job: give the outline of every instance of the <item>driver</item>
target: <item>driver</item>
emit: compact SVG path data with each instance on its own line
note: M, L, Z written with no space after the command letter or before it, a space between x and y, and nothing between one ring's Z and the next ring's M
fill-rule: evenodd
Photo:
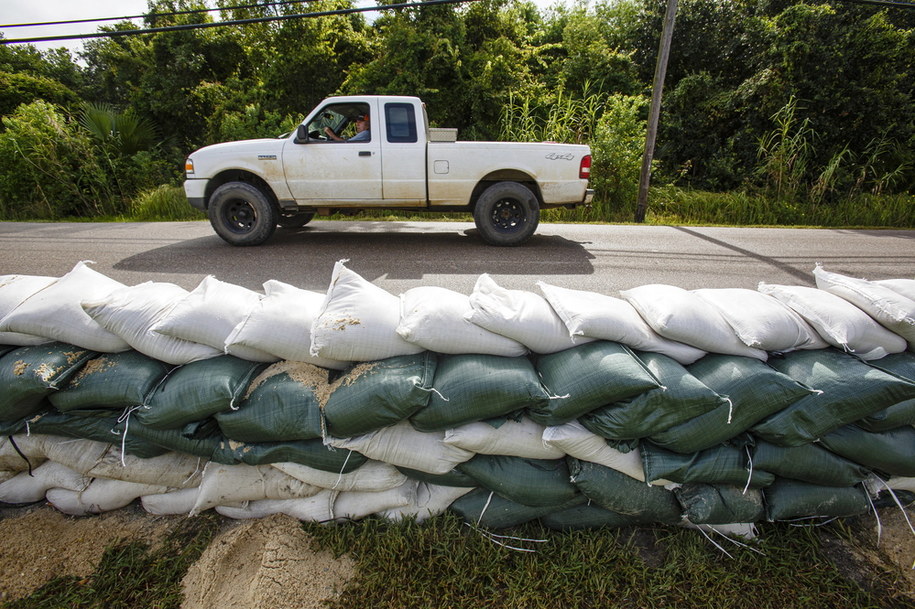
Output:
M357 142L370 141L370 122L368 113L364 113L356 117L355 122L357 134L347 140L345 140L339 136L329 127L324 127L325 134L334 141L340 141Z

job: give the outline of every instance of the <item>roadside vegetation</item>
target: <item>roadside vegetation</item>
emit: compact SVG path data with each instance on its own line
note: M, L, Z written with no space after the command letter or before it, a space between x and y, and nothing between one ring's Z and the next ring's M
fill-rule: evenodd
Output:
M473 3L402 9L367 19L362 13L90 40L74 58L65 49L41 52L28 45L0 45L0 220L151 220L204 218L185 204L180 189L184 156L198 147L220 141L273 136L291 130L318 101L331 94L365 93L418 95L426 102L432 126L458 127L461 140L550 140L590 144L593 154L592 184L597 193L592 208L546 212L544 221L629 222L633 221L649 99L665 2L661 0L598 0L589 4L568 3L543 11L521 0L481 0ZM690 224L915 227L915 65L915 11L839 0L680 0L653 171L648 222ZM101 29L125 30L209 22L212 14L179 12L217 5L224 20L346 9L351 0L237 6L232 0L150 0L146 20L105 25Z

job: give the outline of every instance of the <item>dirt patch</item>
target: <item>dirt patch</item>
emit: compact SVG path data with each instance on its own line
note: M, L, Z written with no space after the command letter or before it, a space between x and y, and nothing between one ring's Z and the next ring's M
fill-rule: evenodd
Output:
M859 517L848 522L855 541L850 541L825 531L821 532L820 537L825 554L844 576L854 581L864 589L874 589L892 590L895 597L904 603L915 603L915 537L909 523L915 526L915 514L910 506L904 514L900 509L892 507L878 510L880 522L879 537L877 521L873 514Z
M153 545L165 536L180 521L180 517L155 517L136 509L123 509L92 517L77 518L65 515L49 506L43 505L30 508L7 509L0 512L0 571L0 600L20 599L57 576L87 576L92 573L107 547L121 539L130 541L139 540Z
M279 609L283 608L316 609L325 606L326 601L337 596L354 573L354 564L345 557L336 559L327 551L312 551L310 540L298 521L284 515L275 515L261 519L234 523L214 539L202 556L189 570L183 582L185 600L181 609Z

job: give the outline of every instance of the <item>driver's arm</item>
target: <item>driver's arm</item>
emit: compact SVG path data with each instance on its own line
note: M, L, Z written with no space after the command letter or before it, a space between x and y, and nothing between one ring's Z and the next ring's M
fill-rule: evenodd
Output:
M332 139L336 141L344 141L343 138L339 137L329 126L324 128L324 131L327 136Z

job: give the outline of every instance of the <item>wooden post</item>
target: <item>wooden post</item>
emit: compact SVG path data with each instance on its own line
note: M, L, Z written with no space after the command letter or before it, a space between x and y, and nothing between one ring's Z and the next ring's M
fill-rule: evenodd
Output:
M635 221L640 223L644 221L647 210L651 168L653 157L659 119L663 87L669 55L677 6L677 0L669 0L663 25L660 47L655 70L645 147L641 170Z

